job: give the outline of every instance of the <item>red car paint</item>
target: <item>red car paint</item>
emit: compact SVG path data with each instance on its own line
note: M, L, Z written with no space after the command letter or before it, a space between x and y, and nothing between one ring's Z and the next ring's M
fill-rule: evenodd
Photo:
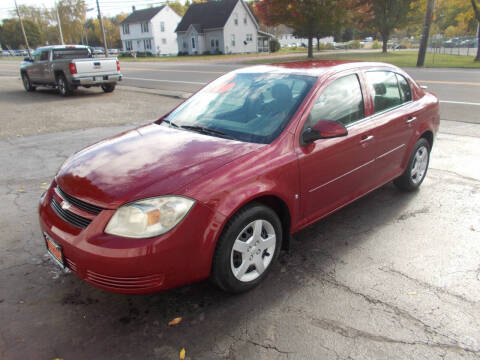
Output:
M415 142L423 135L432 140L439 127L439 101L433 94L423 91L402 69L386 64L337 61L313 61L264 66L260 69L265 72L306 74L316 76L318 80L279 137L270 144L257 144L219 138L152 124L129 131L86 148L69 159L60 170L39 205L41 230L61 246L68 267L82 279L100 288L123 293L145 293L158 291L205 279L209 276L216 242L229 218L249 202L256 200L271 206L280 214L286 232L294 233L397 177L403 172ZM365 117L369 119L349 128L348 136L319 140L306 146L301 145L300 132L315 101L325 87L337 76L357 73L361 83L365 105ZM170 194L188 197L197 201L185 218L170 233L142 240L104 234L105 227L119 206L135 200ZM363 73L368 70L389 70L406 76L412 88L412 102L373 117L373 103ZM60 204L64 200L55 189L57 185L70 196L104 209L96 216L72 205L69 211L91 220L90 224L82 230L61 219L49 204L54 197Z

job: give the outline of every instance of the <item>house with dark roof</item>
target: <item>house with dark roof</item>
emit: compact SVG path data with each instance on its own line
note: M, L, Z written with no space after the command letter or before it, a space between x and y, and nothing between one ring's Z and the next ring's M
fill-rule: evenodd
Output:
M145 52L150 52L155 55L176 55L178 52L177 38L175 30L181 18L176 12L167 5L156 7L151 7L144 9L137 10L132 6L132 12L120 25L120 35L124 51Z
M259 31L258 23L248 7L243 0L212 0L202 3L195 3L190 6L176 29L179 52L187 54L221 53L225 54L238 53L254 53L262 51L268 51L268 47L270 35Z

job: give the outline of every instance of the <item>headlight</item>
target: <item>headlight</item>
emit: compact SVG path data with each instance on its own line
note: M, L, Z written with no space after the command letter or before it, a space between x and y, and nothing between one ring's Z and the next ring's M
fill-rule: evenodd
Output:
M105 229L105 233L126 237L137 238L147 238L157 236L166 233L176 226L185 216L191 208L195 201L188 198L176 196L165 196L137 201L123 206L117 210Z

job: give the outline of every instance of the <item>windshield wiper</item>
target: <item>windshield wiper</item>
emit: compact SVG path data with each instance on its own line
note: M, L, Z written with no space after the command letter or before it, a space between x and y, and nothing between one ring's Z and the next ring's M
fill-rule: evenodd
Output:
M195 131L204 134L208 135L212 135L228 139L234 139L232 136L228 135L221 131L205 127L200 126L184 125L180 127L187 130Z
M163 120L162 121L163 124L164 122L170 125L171 127L180 128L180 126L169 120L165 119Z

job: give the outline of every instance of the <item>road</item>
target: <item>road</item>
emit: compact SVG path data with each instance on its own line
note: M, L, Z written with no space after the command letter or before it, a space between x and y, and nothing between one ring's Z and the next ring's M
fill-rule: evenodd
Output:
M445 115L445 106L450 106L450 120L443 120L433 149L429 172L419 192L406 195L389 184L295 235L289 252L283 252L265 282L249 293L233 296L221 292L206 282L152 295L130 296L108 293L84 283L71 274L64 274L46 255L37 220L37 200L64 160L72 153L96 141L149 121L178 103L179 99L132 91L133 85L154 87L158 90L194 91L201 84L155 82L129 79L112 94L104 94L98 89L79 90L75 97L62 98L53 90L23 91L16 68L0 61L0 204L0 253L0 360L31 359L178 359L180 349L186 348L187 359L287 359L291 360L384 359L480 359L480 189L480 124L462 122L476 105L442 103L442 119ZM151 65L151 70L133 70L145 66L137 63L124 65L126 77L176 81L205 82L215 77L214 69L225 71L239 65L192 63ZM454 84L450 82L479 82L476 71L410 70L415 78L421 79L448 101L467 101L469 93L457 89L476 89L476 85ZM179 315L183 319L176 327L168 326L168 322Z
M158 62L121 62L122 72L125 77L121 85L145 88L191 93L196 91L207 83L227 72L245 66L244 64L236 63L197 61L188 61L179 62L162 61ZM467 69L426 69L406 68L407 72L422 85L428 86L429 90L437 94L442 102L442 120L460 121L474 123L480 123L480 116L477 115L480 110L480 71ZM18 63L4 60L0 65L0 75L11 75L18 74Z

